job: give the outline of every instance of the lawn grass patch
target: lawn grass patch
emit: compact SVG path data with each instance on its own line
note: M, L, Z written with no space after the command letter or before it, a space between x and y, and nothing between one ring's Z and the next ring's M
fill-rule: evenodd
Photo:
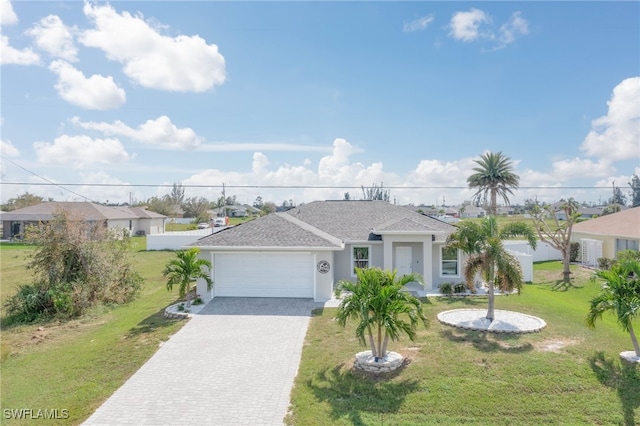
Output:
M141 252L133 248L131 255L137 270L145 279L140 296L132 302L121 306L96 308L80 318L65 322L52 321L41 323L2 328L2 359L0 363L2 404L2 409L18 409L23 408L68 410L69 416L65 423L77 424L84 420L154 354L161 343L165 341L183 325L184 321L168 320L163 317L163 309L175 301L175 296L167 291L162 274L163 267L173 253L167 252ZM12 256L17 250L0 247L2 258L2 300L11 294L19 283L27 283L30 277L23 269L28 250ZM20 421L2 419L8 424L20 424Z
M437 297L424 299L423 308L431 323L427 329L421 329L415 342L406 339L388 344L390 349L408 357L408 364L396 374L375 378L352 370L354 354L364 349L355 338L354 323L343 329L334 321L336 309L325 309L312 318L307 335L301 363L292 394L291 412L287 419L288 424L365 425L471 424L494 425L519 424L634 424L640 415L640 368L619 361L619 352L631 349L629 335L620 330L612 317L607 317L594 329L586 328L585 321L589 299L598 292L599 284L589 280L591 272L574 266L574 281L572 286L562 290L554 288L556 273L561 272L561 262L545 263L534 266L534 284L525 285L522 295L496 296L496 309L512 310L540 317L549 325L539 333L520 335L506 335L460 330L437 323L437 312L458 308L486 308L487 297L458 299Z

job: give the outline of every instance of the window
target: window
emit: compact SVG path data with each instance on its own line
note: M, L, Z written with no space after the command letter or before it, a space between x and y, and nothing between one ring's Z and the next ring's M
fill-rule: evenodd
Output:
M355 276L355 268L368 268L370 265L370 247L366 246L354 246L352 249L352 260L353 268L352 272Z
M458 265L459 264L458 257L458 250L454 248L445 247L441 247L441 275L446 276L459 276Z
M616 239L616 255L618 251L629 250L638 250L639 248L639 242L636 240L620 239Z

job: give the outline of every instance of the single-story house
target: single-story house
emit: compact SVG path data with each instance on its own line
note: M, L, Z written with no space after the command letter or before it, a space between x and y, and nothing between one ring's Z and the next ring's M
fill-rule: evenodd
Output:
M133 208L125 206L104 206L99 204L87 202L46 202L8 212L0 212L0 220L3 224L3 239L18 238L24 232L26 225L34 225L51 220L56 212L63 210L82 217L88 222L92 223L103 222L109 228L119 228L128 230L130 235L163 233L166 216L137 207Z
M355 280L355 267L378 267L388 270L396 269L398 274L417 273L424 277L425 283L419 294L436 289L442 282L464 282L461 272L462 254L445 248L446 238L456 227L406 208L383 201L342 201L311 202L281 213L274 213L221 231L190 244L200 248L200 256L212 262L213 290L207 291L204 281L198 283L198 293L206 302L214 297L279 297L312 298L320 302L331 298L335 284L341 280Z
M460 209L460 218L482 218L486 216L486 212L484 208L473 205L468 205Z
M640 206L623 210L619 212L598 217L574 224L572 230L572 241L580 243L580 259L582 263L591 266L597 266L597 259L602 257L612 259L616 258L618 252L624 250L640 250Z

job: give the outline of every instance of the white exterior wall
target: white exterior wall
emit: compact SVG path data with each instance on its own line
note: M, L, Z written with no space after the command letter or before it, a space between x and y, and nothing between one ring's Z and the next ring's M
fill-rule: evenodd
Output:
M331 299L333 295L334 279L334 273L333 268L335 267L334 262L334 252L315 252L315 293L314 300L317 302L323 302ZM327 261L330 266L330 270L326 273L319 273L317 266L320 261Z
M146 235L152 235L164 233L164 218L154 218L152 219L139 219L139 223L137 227L133 231L133 236L139 231L144 231Z
M123 229L127 231L131 234L132 231L130 229L129 224L130 219L115 219L107 221L107 229ZM135 229L137 225L137 219L131 219L132 223L132 229L135 234Z

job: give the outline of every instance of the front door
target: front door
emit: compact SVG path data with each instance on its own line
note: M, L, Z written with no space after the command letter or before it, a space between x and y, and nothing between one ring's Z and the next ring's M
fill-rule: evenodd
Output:
M400 276L412 273L412 247L408 246L397 246L395 252L396 261L395 266L398 276Z

